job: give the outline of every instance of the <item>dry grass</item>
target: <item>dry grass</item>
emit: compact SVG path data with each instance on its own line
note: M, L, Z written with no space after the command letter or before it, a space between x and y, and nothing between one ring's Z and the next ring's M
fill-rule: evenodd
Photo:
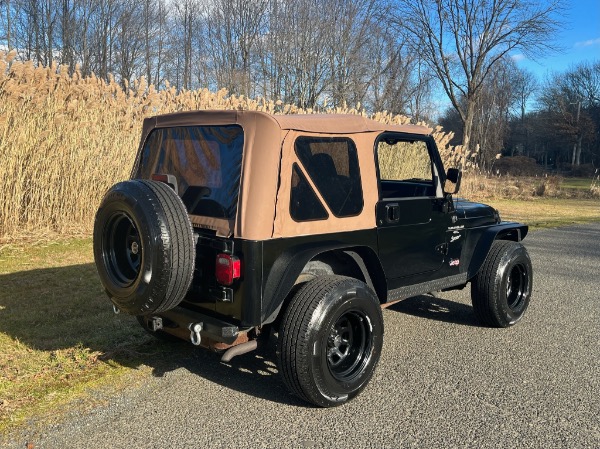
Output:
M28 235L89 235L96 209L106 189L116 182L128 177L137 148L143 117L176 111L206 109L236 109L257 110L273 113L313 113L279 102L231 96L224 89L214 93L206 89L178 92L172 87L159 91L142 80L123 90L114 80L107 82L95 77L82 78L77 72L70 76L65 67L36 67L30 62L14 61L14 53L0 54L0 178L4 181L0 193L0 242ZM461 149L447 146L451 136L438 128L435 135L445 160L452 165L467 161ZM407 117L378 113L371 118L388 123L408 123ZM337 108L328 112L358 114L364 111Z
M597 180L577 178L574 180L570 178L566 179L559 176L541 176L537 177L513 176L495 176L487 174L480 174L473 171L464 176L461 189L460 195L473 200L508 199L517 199L522 200L533 199L542 197L551 198L576 199L600 199L600 189L594 186L598 184Z
M0 193L0 244L24 237L46 240L68 235L89 235L97 207L104 193L112 184L128 177L137 148L143 118L151 115L186 110L209 109L246 109L281 114L314 112L278 102L231 96L224 90L213 92L206 89L177 92L173 87L158 91L141 80L124 90L113 80L106 82L94 77L83 78L77 72L70 76L64 67L36 67L30 62L13 61L14 54L0 54L0 179L4 180ZM541 196L600 195L599 180L595 179L590 188L574 194L574 189L562 189L558 178L520 178L484 176L471 171L464 179L462 195L476 199L503 198L526 198ZM462 148L448 146L451 135L438 128L433 132L445 165L470 168L473 154L466 154ZM376 113L371 118L387 123L408 123L407 117ZM361 114L365 111L339 108L328 112ZM398 162L391 160L389 165L397 168Z

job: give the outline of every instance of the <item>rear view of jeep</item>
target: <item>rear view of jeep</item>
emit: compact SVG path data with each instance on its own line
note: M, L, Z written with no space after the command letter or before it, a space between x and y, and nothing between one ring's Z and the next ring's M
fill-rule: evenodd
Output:
M252 111L197 111L146 118L131 179L115 184L106 194L98 210L94 230L94 254L99 276L116 312L134 315L147 331L159 338L179 338L220 353L225 363L268 342L271 334L277 335L277 361L282 380L291 391L309 403L325 407L343 404L360 393L368 384L380 358L384 331L381 304L433 291L466 287L471 282L474 311L484 326L509 327L522 317L531 297L532 269L528 254L520 242L527 232L527 225L502 222L494 208L453 198L461 183L459 170L445 171L429 128L409 125L386 125L355 115L274 116ZM390 169L390 159L403 169Z

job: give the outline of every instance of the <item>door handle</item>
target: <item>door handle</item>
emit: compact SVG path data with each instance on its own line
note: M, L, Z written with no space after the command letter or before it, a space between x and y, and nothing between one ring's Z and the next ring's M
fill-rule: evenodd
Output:
M399 207L398 203L390 203L385 205L386 213L386 218L389 224L390 223L395 223L399 221Z

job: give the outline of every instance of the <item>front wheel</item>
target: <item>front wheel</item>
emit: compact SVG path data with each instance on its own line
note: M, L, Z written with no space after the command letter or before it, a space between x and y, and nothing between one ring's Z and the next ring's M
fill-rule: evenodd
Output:
M298 290L284 315L280 331L278 356L279 368L286 386L300 398L319 406L326 407L341 405L356 396L365 388L372 376L380 357L383 339L383 319L379 301L371 289L362 282L355 279L339 276L321 276L306 283Z
M521 244L516 242L499 240L494 242L482 267L472 283L471 292L471 297L475 315L482 324L492 327L508 327L513 325L521 319L529 304L532 290L533 274L531 260L525 247Z

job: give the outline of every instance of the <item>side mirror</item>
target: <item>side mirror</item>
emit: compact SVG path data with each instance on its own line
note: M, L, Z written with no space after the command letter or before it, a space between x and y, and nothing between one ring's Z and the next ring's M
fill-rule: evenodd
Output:
M449 168L447 172L446 179L446 185L443 187L446 193L454 194L458 193L461 184L462 176L462 170L455 168ZM448 182L454 184L453 189L448 189Z

